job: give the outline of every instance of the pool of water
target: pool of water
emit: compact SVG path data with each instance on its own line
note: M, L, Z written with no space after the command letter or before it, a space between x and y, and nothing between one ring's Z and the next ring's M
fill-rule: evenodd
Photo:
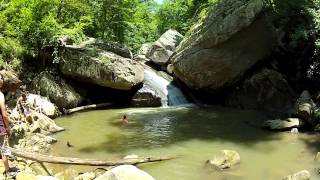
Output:
M266 119L260 112L242 111L215 107L206 109L188 108L137 108L104 110L79 113L57 119L55 123L66 128L66 131L56 134L58 141L53 147L51 153L55 155L106 160L115 160L129 154L136 154L140 156L163 156L170 155L179 156L176 159L154 163L139 165L140 168L160 180L193 180L198 179L205 180L209 179L226 180L258 180L280 179L284 176L305 169L309 171L315 179L320 178L316 173L317 164L314 160L315 155L320 149L320 142L317 134L293 134L286 132L279 133L266 131L259 128L259 124ZM241 163L233 168L222 172L216 172L205 167L205 161L219 151L224 149L236 150L241 155ZM80 171L91 171L95 167L54 165L55 170L71 167ZM121 118L125 113L128 117L129 123L125 125L121 123ZM68 141L73 147L66 146Z

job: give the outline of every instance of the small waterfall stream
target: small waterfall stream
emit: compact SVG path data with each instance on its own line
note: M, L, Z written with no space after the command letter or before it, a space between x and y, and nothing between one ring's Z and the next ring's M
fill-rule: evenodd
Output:
M159 95L161 96L162 106L166 107L167 106L176 106L185 104L189 104L186 98L182 92L178 87L174 85L172 81L173 81L171 77L165 78L160 75L154 70L151 68L147 66L145 66L144 71L145 79L145 83L146 83L156 90Z

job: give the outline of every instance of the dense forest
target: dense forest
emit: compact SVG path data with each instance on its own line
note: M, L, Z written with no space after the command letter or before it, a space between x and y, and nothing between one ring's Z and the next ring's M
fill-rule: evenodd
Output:
M35 56L43 49L50 46L55 47L59 45L59 38L67 37L75 43L80 42L87 36L116 42L127 45L134 53L140 48L141 44L148 42L152 42L168 29L171 28L178 30L182 34L186 33L192 22L197 20L201 11L207 7L209 3L213 3L213 1L203 0L198 0L194 1L190 0L165 1L160 5L152 0L71 0L73 1L65 0L1 0L0 5L0 59L2 65L9 62L14 67L18 65L22 56L26 53Z
M158 4L153 0L71 0L1 0L0 5L0 61L2 66L8 66L15 69L17 68L26 54L37 57L41 51L48 47L55 47L59 46L59 39L66 37L74 43L81 42L86 37L93 37L116 42L123 44L130 48L133 52L137 52L143 43L152 42L168 29L172 28L185 35L192 25L204 17L208 7L216 2L216 0L165 0L162 4ZM271 14L279 34L283 35L285 42L279 46L284 48L284 52L296 52L296 49L302 49L307 46L318 46L318 32L320 28L319 6L320 2L316 0L311 1L301 0L266 0L270 7ZM316 55L310 59L313 61L317 59L318 53L318 49L307 55L311 56ZM318 74L311 70L309 76L318 76ZM53 51L53 55L57 61L58 59L57 51ZM313 70L319 66L317 62L313 63Z

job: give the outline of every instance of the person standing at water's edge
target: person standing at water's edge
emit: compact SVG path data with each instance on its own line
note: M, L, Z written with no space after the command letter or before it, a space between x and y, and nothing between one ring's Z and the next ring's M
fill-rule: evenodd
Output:
M5 101L4 95L1 90L0 91L0 130L0 146L2 147L1 150L1 156L4 164L5 170L5 174L8 175L10 170L7 156L5 155L3 145L6 139L7 141L10 134L10 130L9 121L6 110ZM3 87L4 79L2 75L0 73L0 90Z

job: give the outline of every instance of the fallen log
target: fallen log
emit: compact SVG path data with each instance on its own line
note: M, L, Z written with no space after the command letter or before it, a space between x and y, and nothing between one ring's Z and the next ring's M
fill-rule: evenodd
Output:
M157 157L135 158L126 159L122 159L114 162L112 161L102 160L86 159L67 157L61 157L46 155L30 152L24 150L11 148L10 149L13 155L23 158L29 159L34 161L41 162L60 164L82 165L93 166L108 166L129 165L135 165L145 163L161 161L168 160L176 158L171 156Z
M109 106L113 105L113 103L103 103L99 104L94 104L83 106L78 107L70 109L63 109L64 114L69 114L80 111L91 109L95 109Z

